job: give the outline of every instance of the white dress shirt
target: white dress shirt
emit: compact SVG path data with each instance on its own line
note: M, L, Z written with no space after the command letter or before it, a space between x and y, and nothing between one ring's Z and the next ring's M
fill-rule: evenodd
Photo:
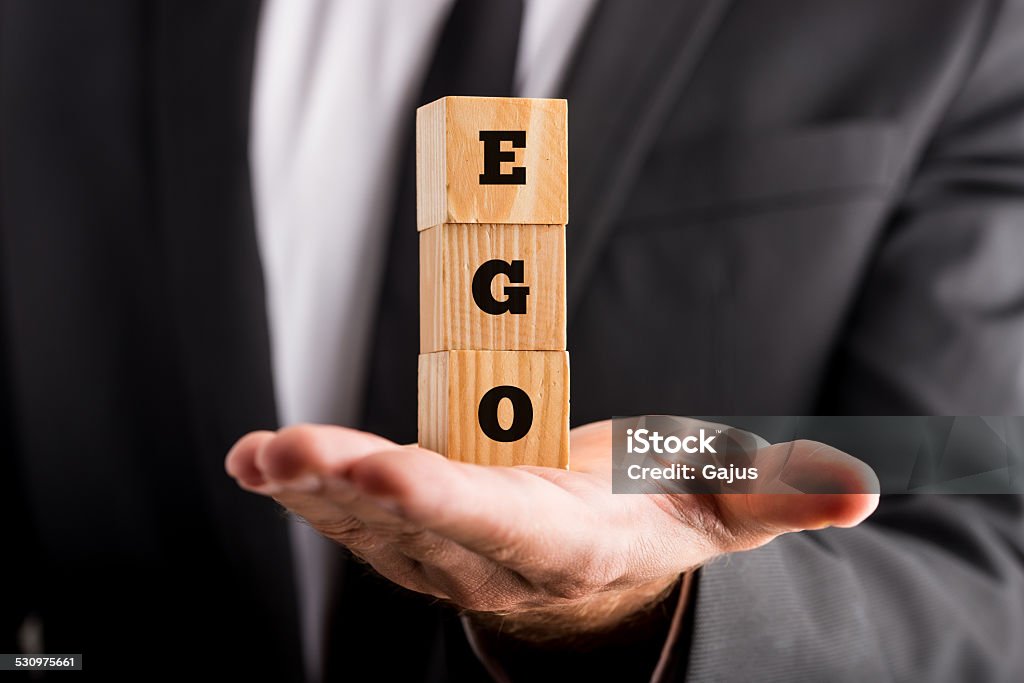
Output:
M406 130L414 116L413 100L427 68L451 0L265 0L257 43L252 102L250 152L258 241L265 277L277 409L282 425L304 422L351 424L358 416L369 357L370 337L395 191L394 180ZM516 94L526 97L553 97L594 0L527 0L517 62ZM319 680L326 590L338 572L325 541L298 522L291 529L299 593L304 656L309 680Z

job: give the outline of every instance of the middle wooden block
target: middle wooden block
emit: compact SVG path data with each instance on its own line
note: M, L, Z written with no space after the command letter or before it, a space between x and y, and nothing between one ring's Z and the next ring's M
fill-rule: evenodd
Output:
M484 350L562 350L566 349L565 281L565 229L558 225L539 225L443 224L420 232L420 352L425 353L455 349Z

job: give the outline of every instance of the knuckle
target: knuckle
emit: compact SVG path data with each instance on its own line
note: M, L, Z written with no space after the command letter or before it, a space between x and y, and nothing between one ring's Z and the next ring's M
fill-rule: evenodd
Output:
M543 590L551 596L568 601L578 600L592 595L602 590L606 587L604 572L595 565L591 558L574 564L570 567L561 567L548 573L542 584Z
M402 530L394 533L389 539L389 543L404 553L422 563L432 565L443 565L450 552L450 544L446 541L422 530Z
M391 543L401 547L414 546L425 548L431 544L427 539L424 530L417 528L405 528L401 527L388 530L389 539Z
M487 547L483 548L484 554L499 564L506 565L522 562L525 554L522 547L522 541L507 529L496 529L491 533Z
M316 527L322 534L339 543L351 548L369 549L375 546L375 536L362 524L354 518L348 517L343 519L320 523Z
M360 552L353 550L353 554L372 567L378 575L397 585L409 590L428 595L441 599L448 599L447 594L428 578L424 566L414 560L398 556L388 552L372 551Z
M379 562L374 565L377 572L403 587L421 592L430 592L424 587L423 566L413 560L399 563L392 562L387 564Z
M454 602L462 608L470 611L482 613L491 613L507 609L514 603L515 593L506 583L503 569L499 566L495 565L474 579L468 581L464 578L454 582L448 588L448 592Z
M479 591L469 590L460 587L449 591L450 599L459 606L464 609L477 612L488 612L494 610L494 604L487 596Z
M699 536L711 549L729 547L736 538L737 532L726 520L715 496L711 495L701 495L697 500L697 504L686 507L683 514L685 522L693 529L697 531Z
M546 592L557 598L569 601L575 601L591 595L593 591L590 585L586 582L577 578L573 578L563 577L556 580L549 581L545 587Z

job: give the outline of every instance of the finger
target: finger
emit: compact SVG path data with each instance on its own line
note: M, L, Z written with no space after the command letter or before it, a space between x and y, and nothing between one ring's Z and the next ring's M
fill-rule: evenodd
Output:
M520 576L436 534L395 515L390 506L359 491L336 473L355 461L383 448L402 454L405 449L376 436L342 428L303 425L272 432L257 432L242 438L227 456L226 469L244 486L269 495L326 536L342 544L389 579L409 589L448 599L468 609L508 609L530 595L526 582Z
M534 595L528 583L518 574L396 514L393 508L359 492L353 485L333 474L326 474L322 489L314 493L281 493L274 498L294 511L301 511L309 523L330 538L344 545L371 564L381 574L407 588L450 600L461 607L478 611L510 610Z
M267 483L255 461L256 452L268 441L274 438L274 432L268 431L254 431L244 436L236 442L229 452L225 459L225 470L231 476L242 486L250 490L258 489Z
M824 444L811 441L798 441L760 449L755 462L783 461L777 480L786 484L794 493L719 494L714 497L724 523L732 532L733 550L759 546L782 533L825 528L829 526L852 527L866 519L877 507L879 484L876 476L869 466L850 455Z
M570 432L570 470L577 472L584 472L610 479L612 470L612 420L606 420L574 428Z
M594 511L574 496L548 481L517 468L485 467L450 461L436 454L418 449L408 449L401 452L377 453L353 463L346 474L359 489L390 506L405 519L452 540L470 550L527 575L542 569L555 557L579 557L588 551L595 537L591 527L599 524Z
M318 425L298 425L279 430L273 440L263 443L256 453L256 466L266 479L271 483L287 484L310 474L321 475L334 468L342 467L354 460L378 451L396 447L393 442L372 434L342 427Z
M340 427L309 425L299 425L282 429L277 432L257 431L247 434L237 441L225 458L225 470L247 489L290 483L305 474L316 472L349 459L392 446L391 442L378 436Z
M375 450L394 446L390 441L374 435L334 426L300 425L283 429L278 432L255 432L240 439L226 458L225 468L245 489L272 496L280 503L315 526L327 535L340 536L341 532L353 526L352 510L340 510L331 498L340 496L337 491L324 492L324 478L335 467L342 466Z
M225 470L245 488L269 495L286 489L294 491L314 491L320 487L320 478L323 473L376 450L393 447L392 442L374 435L340 427L308 425L298 425L275 432L259 431L245 435L232 447L225 460Z
M371 543L380 544L380 536L402 540L410 554L415 550L424 560L438 544L424 537L423 530L396 516L384 505L359 493L348 481L333 474L333 470L382 447L395 448L391 442L371 435L340 428L311 426L285 428L278 433L258 432L243 437L228 456L227 471L246 485L272 497L326 535L358 552L368 550ZM418 543L411 544L412 537L420 538Z

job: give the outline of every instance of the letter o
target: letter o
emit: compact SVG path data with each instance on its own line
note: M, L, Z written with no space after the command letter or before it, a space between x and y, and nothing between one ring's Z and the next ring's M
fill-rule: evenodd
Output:
M505 443L514 442L524 437L531 430L533 418L533 409L531 400L527 393L518 387L507 385L502 385L491 389L484 394L479 403L478 420L481 429L485 435L493 441ZM501 399L509 399L513 406L513 420L508 429L502 428L498 419L498 410Z

